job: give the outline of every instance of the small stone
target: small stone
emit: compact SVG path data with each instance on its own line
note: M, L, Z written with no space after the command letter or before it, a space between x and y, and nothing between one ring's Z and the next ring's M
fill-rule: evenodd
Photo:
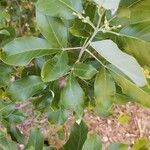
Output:
M108 137L106 136L104 136L103 139L104 142L108 142Z
M18 147L18 150L24 150L25 146L22 144L21 143Z

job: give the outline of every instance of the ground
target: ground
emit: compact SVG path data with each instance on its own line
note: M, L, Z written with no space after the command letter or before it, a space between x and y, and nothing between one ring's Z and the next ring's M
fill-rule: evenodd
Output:
M83 119L86 123L91 134L92 132L97 133L101 138L101 140L103 144L103 149L107 149L108 145L111 143L121 143L129 145L129 149L134 144L136 140L142 137L148 138L150 141L150 109L144 108L145 107L138 105L140 104L132 103L131 102L124 105L118 105L114 106L113 111L113 115L109 117L105 118L104 118L97 116L90 111L85 111ZM47 118L45 114L43 114L38 117L35 116L34 111L32 107L30 102L26 102L24 105L23 103L17 105L18 109L22 109L25 110L28 115L27 119L22 123L18 125L18 127L23 134L27 136L29 135L30 129L31 127L36 126L40 127L45 139L49 144L58 148L65 144L69 136L70 130L72 126L75 121L75 118L70 113L70 116L64 126L56 125L52 125L48 123ZM63 138L60 138L58 134L60 130L63 130L65 133ZM30 110L29 108L30 105Z

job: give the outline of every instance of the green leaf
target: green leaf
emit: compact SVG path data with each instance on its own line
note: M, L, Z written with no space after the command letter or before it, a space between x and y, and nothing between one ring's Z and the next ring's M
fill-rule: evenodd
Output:
M144 91L140 88L138 87L130 81L128 80L123 76L116 72L113 71L115 70L109 69L111 70L111 74L114 79L117 83L122 89L122 92L127 95L131 97L133 101L138 102L142 104L147 107L150 107L150 103L149 98L150 100L150 95Z
M69 113L65 110L60 109L56 111L53 111L51 108L48 112L48 121L52 124L64 124L68 118L69 117Z
M20 123L25 120L26 117L25 116L23 113L17 110L14 110L13 113L12 113L8 116L6 120L7 120L8 123L9 121L9 124L12 123L10 124L14 123L15 124Z
M95 97L96 105L95 111L98 113L102 114L103 115L107 115L110 107L111 107L112 103L112 98L115 94L116 90L114 81L112 79L108 73L105 68L101 68L98 74L97 73L96 79L94 85L94 93Z
M42 79L44 82L48 82L56 80L63 76L68 72L70 68L67 64L68 64L68 58L67 53L63 52L62 53L57 55L52 59L49 60L43 65L41 73Z
M3 150L17 150L18 148L18 147L17 143L5 137L0 137L0 149Z
M119 123L123 125L125 125L129 123L131 119L131 116L127 113L122 113L117 117L119 118L117 118Z
M83 146L82 150L101 150L102 148L102 144L100 140L100 137L96 134L90 134L92 135L88 134L88 136Z
M52 91L51 91L47 93L41 96L41 97L34 100L33 103L35 107L38 111L43 111L50 108L51 103L54 97L54 93L53 95Z
M17 127L13 126L10 126L9 129L9 133L10 133L12 138L16 140L14 141L16 141L21 144L23 144L27 141L26 140L24 136Z
M1 48L6 44L11 41L15 38L16 38L16 33L14 28L12 27L4 27L3 29L4 33L3 31L4 34L0 34L0 46ZM6 32L5 33L5 31L6 31ZM8 32L8 33L7 34L7 32ZM9 34L9 35L8 36L8 34ZM0 53L0 55L1 55L1 54Z
M97 71L92 65L88 64L80 63L76 63L73 68L73 73L77 76L82 79L89 80L97 73Z
M61 106L63 106L63 108L73 111L75 111L75 112L77 116L77 117L81 118L81 117L83 113L84 102L85 96L84 92L77 81L74 76L70 75L67 81L66 85L62 91L61 94Z
M138 38L148 42L150 41L150 21L144 21L146 22L135 23L137 24L132 24L123 28L124 29L121 29L120 33L123 34Z
M74 17L72 13L75 12L82 12L82 4L81 0L38 0L38 1L36 5L37 10L40 11L45 14L50 16L63 18L68 19L73 19Z
M119 143L114 143L110 144L110 145L108 149L109 150L128 150L128 145L123 144Z
M0 34L8 36L10 36L10 34L7 30L3 29L4 30L0 30Z
M137 59L140 64L150 66L150 58L149 60L150 52L150 43L146 41L136 38L132 36L129 36L128 33L121 34L120 32L120 34L116 33L113 33L109 34L105 34L106 38L110 38L112 39L120 45L124 51L133 56ZM101 39L101 37L102 36L98 35L98 39ZM142 52L141 50L142 48Z
M133 144L132 150L148 150L150 146L150 141L145 137L141 138L136 140L134 146Z
M58 149L48 146L50 147L46 147L46 146L42 149L45 150L56 150Z
M92 42L91 45L98 53L108 61L115 66L125 74L135 83L139 86L143 86L147 84L147 82L146 80L142 69L138 63L135 58L121 51L118 47L113 41L109 40L104 40L100 41Z
M113 98L113 103L117 104L121 104L121 105L125 104L131 100L131 97L126 95L122 93L116 93L114 97Z
M6 125L19 123L23 121L25 118L24 114L20 111L16 109L15 104L12 103L7 101L8 102L6 102L2 100L0 100L0 119L2 123Z
M30 137L29 137L27 145L25 146L25 150L33 150L31 149L36 150L43 150L44 143L44 139L42 134L40 130L41 129L35 128L34 127L31 131Z
M46 55L50 55L55 53L59 50L53 49L52 49L50 44L45 40L40 38L34 37L20 37L22 38L18 38L5 45L3 48L2 56L1 56L3 61L8 64L13 65L15 65L22 66L27 64L34 58Z
M130 6L131 14L131 23L135 23L144 21L148 21L150 20L149 16L150 12L150 5L149 0L140 0L138 1L137 1ZM142 12L140 11L138 10L142 10Z
M138 2L140 0L121 0L120 5L126 7L130 7Z
M0 23L3 21L7 20L5 19L10 19L10 16L8 12L6 12L4 8L0 6ZM0 26L1 28L1 23Z
M11 74L13 71L12 67L9 66L3 63L0 63L0 87L7 86L9 84L11 76Z
M71 133L69 139L62 149L63 150L81 150L85 141L87 137L88 129L85 123L83 121L79 124L75 123L72 128Z
M29 76L24 78L23 78L15 81L11 83L8 87L6 91L6 94L13 100L18 101L22 101L26 100L31 97L38 93L44 89L46 88L46 86L42 81L40 77L36 76Z
M71 34L75 36L84 38L88 37L93 33L93 29L89 24L85 23L80 19L79 18L75 18L73 22L73 24L69 30ZM93 3L85 1L84 3L83 1L84 9L86 16L88 16L91 22L95 22L94 21L96 17L97 9L96 5L93 4Z
M117 39L124 50L129 54L134 56L142 65L146 65L150 66L150 58L149 60L150 52L150 43L139 39L133 38L135 37L131 37L124 35L120 35ZM141 50L142 48L142 52Z
M120 1L121 0L94 0L98 5L104 7L104 8L109 10L116 11L118 8Z
M67 46L67 42L68 34L67 27L65 27L65 26L61 19L48 16L43 14L39 11L36 11L36 20L38 27L45 38L49 41L50 45L53 45L51 46L57 48L61 47L62 48Z

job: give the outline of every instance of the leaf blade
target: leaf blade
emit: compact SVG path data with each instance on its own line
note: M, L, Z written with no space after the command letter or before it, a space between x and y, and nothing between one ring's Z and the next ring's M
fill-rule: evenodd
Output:
M33 58L42 56L46 55L50 55L55 53L58 52L58 49L52 49L51 45L45 40L40 38L32 37L33 36L29 37L24 37L18 38L10 42L3 47L2 55L1 57L4 62L10 65L16 65L20 66L28 64Z
M103 115L107 115L108 113L108 111L112 104L112 97L115 95L116 91L115 85L114 81L113 81L108 73L107 73L105 68L101 68L96 77L94 85L94 93L96 104L95 111L99 114Z
M64 88L62 91L61 96L61 103L60 105L64 108L68 110L75 111L76 114L78 118L82 118L81 117L83 113L84 102L85 96L84 92L75 78L71 75L70 75L65 87Z
M43 14L37 10L36 13L36 20L38 27L45 38L49 41L50 45L52 45L52 47L57 48L61 47L62 48L67 46L67 43L68 33L67 29L61 20L61 19L48 16Z
M69 149L76 150L81 150L85 140L86 140L88 130L86 125L83 121L79 124L75 123L72 128L71 133L69 139L62 149L63 150L71 150Z
M82 4L81 0L75 0L77 1L71 0L50 0L52 1L46 0L38 0L38 2L36 4L36 8L43 13L50 16L63 18L68 19L73 19L74 17L72 13L75 12L82 12Z
M100 137L96 134L90 134L92 135L88 134L88 136L83 146L83 149L81 150L101 150L102 148L102 144L100 140Z
M116 82L122 89L123 93L131 97L133 101L135 101L142 104L147 107L150 107L150 103L149 98L150 100L150 95L144 91L140 88L138 87L134 84L118 73L110 68L112 77L113 77Z
M142 69L138 63L135 58L121 51L118 47L113 41L109 40L104 40L100 41L92 42L91 45L96 51L108 61L114 65L125 74L135 83L139 86L143 86L148 83L147 82L146 80Z
M68 65L68 58L67 53L63 52L62 53L57 55L52 59L49 60L43 65L41 73L42 79L44 82L48 82L56 80L63 76L69 71L70 67Z
M6 90L6 94L13 100L18 101L23 101L38 93L40 91L46 88L46 86L42 81L40 77L36 76L30 76L23 78L15 81L10 84Z
M73 73L77 76L82 79L90 80L97 72L97 71L92 65L83 63L76 63L73 68L74 68L73 71Z

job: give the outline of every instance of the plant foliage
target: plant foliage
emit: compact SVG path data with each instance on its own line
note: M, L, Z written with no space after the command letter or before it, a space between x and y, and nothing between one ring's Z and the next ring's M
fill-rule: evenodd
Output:
M126 97L126 101L134 101L146 107L150 107L150 101L149 84L144 72L145 67L149 69L150 65L150 22L149 18L150 10L150 5L149 0L79 0L39 0L36 2L34 1L35 10L28 7L23 12L20 1L12 5L2 0L0 8L0 114L1 124L8 129L12 129L12 125L22 122L26 117L20 110L17 110L15 106L18 102L31 100L36 109L46 113L50 123L60 124L64 124L68 117L70 112L74 113L77 122L72 128L69 140L62 148L63 150L76 149L80 150L82 149L98 150L102 148L101 142L98 140L99 136L95 134L89 135L86 124L82 120L85 109L91 109L96 115L107 116L111 114L111 106L124 100L120 99L122 95ZM52 148L44 146L44 139L39 129L35 128L31 132L29 139L24 140L25 149L30 150L34 149L39 150ZM0 131L0 148L5 150L16 149L18 140L12 142L6 135L7 133ZM29 25L30 31L25 28L20 31L23 22L20 16L28 13L26 21ZM5 11L7 5L14 10L13 15L9 10ZM18 130L14 130L16 137L21 135ZM10 23L11 18L15 20L15 24ZM18 13L16 7L18 4L20 8ZM109 146L111 147L115 147L120 147L120 145ZM24 37L22 32L28 32ZM24 6L27 1L23 2Z

